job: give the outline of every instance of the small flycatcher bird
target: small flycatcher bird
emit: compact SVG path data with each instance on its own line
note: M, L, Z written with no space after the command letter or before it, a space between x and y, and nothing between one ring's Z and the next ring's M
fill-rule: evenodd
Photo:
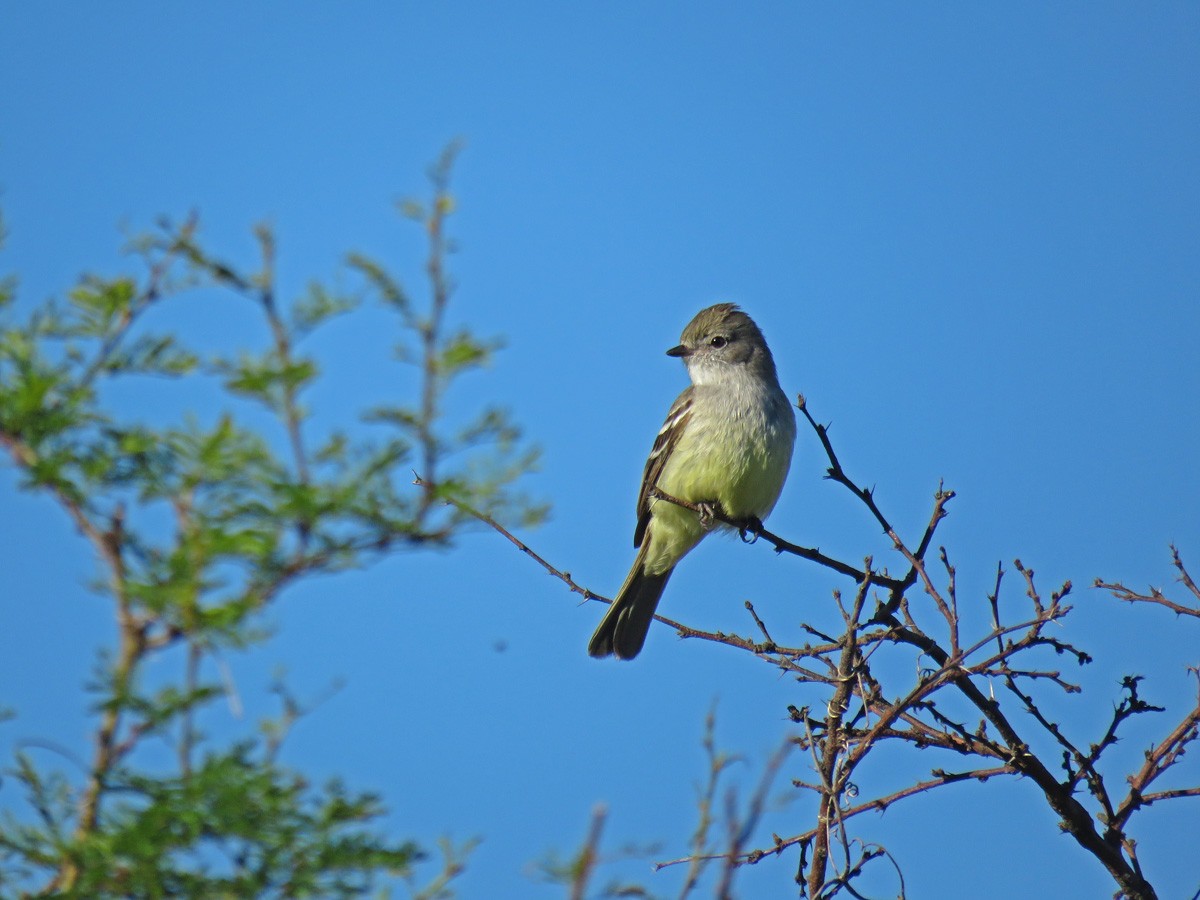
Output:
M650 495L654 488L681 500L712 507L734 520L765 519L777 501L789 469L796 432L795 414L778 381L773 358L758 325L734 304L722 303L701 310L683 331L680 344L665 352L684 361L692 383L675 400L657 437L645 467L638 500L634 546L640 549L631 570L588 645L589 656L633 659L640 652L664 588L675 566L708 532L710 525L696 512Z

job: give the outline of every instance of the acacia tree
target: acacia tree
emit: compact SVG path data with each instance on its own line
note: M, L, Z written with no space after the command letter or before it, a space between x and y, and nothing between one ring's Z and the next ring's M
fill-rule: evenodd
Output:
M1046 596L1028 567L1014 561L1022 599L1008 597L1009 572L998 566L989 596L990 627L973 634L960 614L955 565L933 539L955 493L938 486L927 525L915 541L901 536L878 505L873 491L859 486L843 469L825 427L813 419L802 396L797 403L828 457L827 478L847 489L891 542L902 572L898 577L869 557L856 565L795 544L762 528L761 523L735 521L717 511L715 519L743 536L834 571L854 587L833 593L843 630L831 634L802 623L797 634L784 638L746 601L750 636L703 631L663 616L655 617L686 639L704 640L751 655L800 684L805 705L787 707L793 728L765 768L761 785L745 803L717 808L718 783L731 758L715 749L711 715L705 740L711 771L699 801L699 821L687 855L655 865L688 867L680 897L697 891L703 869L716 864L715 896L730 897L740 867L794 854L799 896L813 899L863 895L854 887L869 866L889 859L896 867L899 897L905 896L902 869L880 843L858 836L863 815L957 782L1017 778L1031 782L1060 820L1060 827L1113 878L1117 896L1147 900L1158 896L1137 855L1137 813L1161 802L1200 799L1200 775L1193 765L1182 783L1163 784L1165 774L1180 767L1188 747L1200 737L1200 689L1192 707L1175 711L1134 772L1114 771L1106 757L1131 719L1166 710L1143 697L1140 675L1125 676L1120 697L1093 720L1107 723L1093 734L1071 735L1050 710L1049 692L1080 693L1056 659L1081 667L1093 661L1087 652L1049 628L1069 620L1069 581ZM792 833L754 846L754 835L772 779L785 765L797 771L791 785L811 802ZM1172 556L1185 599L1096 580L1095 586L1124 601L1169 611L1200 625L1200 591L1175 547ZM875 796L863 796L857 778L887 744L925 752L912 759L908 785ZM597 867L604 813L598 810L580 852L554 873L581 898ZM609 600L580 585L484 513L450 497L460 511L473 512L585 599ZM655 490L656 498L708 516L712 504L693 504ZM1200 687L1200 658L1183 661ZM942 757L942 765L922 769L930 751ZM624 885L609 894L625 896L645 889ZM1147 608L1147 629L1162 627Z
M287 587L309 576L354 568L392 553L448 544L473 519L438 502L449 491L509 522L532 524L545 512L513 488L536 459L502 409L485 408L471 421L457 424L445 413L445 394L462 374L486 365L499 344L446 325L453 285L446 269L454 147L431 169L432 200L403 206L427 237L428 299L416 301L381 263L355 254L347 262L361 286L347 294L316 284L292 303L276 295L275 236L265 227L256 230L261 263L249 272L209 252L194 217L135 241L140 273L114 278L85 277L65 298L17 318L14 280L0 287L0 443L25 488L56 503L93 550L117 624L117 644L101 654L90 759L79 773L18 751L2 785L11 803L0 823L0 891L4 896L131 897L349 897L407 876L423 852L415 842L382 836L371 826L384 810L379 797L334 782L320 789L278 761L280 745L301 708L281 685L282 712L263 731L225 745L204 738L197 719L224 694L213 661L221 652L244 651L265 639L261 617ZM417 393L412 402L358 410L363 426L350 433L325 428L311 416L304 399L321 372L304 339L336 316L351 313L369 298L395 313L401 361L416 367ZM217 291L257 308L262 340L258 349L203 355L163 328L171 306L196 296L213 303ZM206 423L194 415L154 425L107 401L114 383L135 388L149 378L196 379L216 392L223 411ZM461 867L464 848L450 848L441 874L416 895L438 898ZM173 750L174 765L165 767L148 746L161 740ZM423 489L411 487L413 467L422 473ZM23 792L24 813L10 805ZM160 526L165 509L174 528Z

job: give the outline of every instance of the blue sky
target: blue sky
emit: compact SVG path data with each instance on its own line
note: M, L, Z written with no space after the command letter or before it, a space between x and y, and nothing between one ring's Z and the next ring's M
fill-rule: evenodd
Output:
M456 173L456 317L507 341L495 367L453 398L464 415L485 399L507 404L545 456L524 487L555 504L551 522L524 537L593 590L613 592L632 558L633 500L649 443L686 376L664 353L697 308L722 299L741 303L764 327L788 393L804 392L850 468L909 536L920 532L939 478L959 493L940 535L958 566L961 595L982 607L997 561L1021 557L1047 587L1072 578L1079 608L1072 632L1098 659L1082 676L1092 699L1055 700L1064 719L1097 736L1122 673L1145 672L1151 699L1186 703L1198 636L1163 613L1131 611L1087 587L1094 577L1168 586L1170 540L1200 569L1200 360L1200 7L1189 3L821 6L814 4L209 4L7 5L0 13L0 198L9 232L2 270L19 274L24 303L64 292L82 271L119 272L124 234L198 209L208 244L249 263L255 221L276 227L283 289L336 277L347 250L375 254L420 287L420 236L394 213L393 200L425 191L424 168L453 137L467 142ZM269 709L264 689L279 666L302 697L345 682L292 736L287 761L384 792L394 832L419 839L484 837L460 885L464 896L557 896L528 875L531 860L576 846L594 803L609 804L608 851L659 842L655 860L682 855L692 825L704 716L716 699L718 743L746 756L745 786L786 732L785 707L815 696L736 653L653 630L643 657L628 666L589 660L584 646L602 610L583 605L493 534L477 533L447 554L410 556L291 591L272 612L277 638L232 665L248 714L207 723L216 735L236 733ZM60 512L0 469L0 698L21 715L0 730L0 750L31 736L81 748L86 699L80 688L112 628L106 604L85 591L93 561ZM1069 845L1028 784L960 785L859 824L859 835L886 843L902 864L910 896L1062 896L1100 896L1111 888L1096 864ZM830 576L808 564L728 541L707 541L674 576L662 611L702 628L747 631L742 601L752 597L778 631L833 619ZM850 560L888 551L864 513L827 481L819 444L804 429L772 530ZM1196 804L1143 813L1138 850L1164 897L1196 890L1200 869L1188 872ZM321 347L331 378L311 399L318 416L407 387L358 361L373 335L346 327ZM787 896L796 859L762 863L743 881L745 896ZM642 879L663 896L678 892L678 872L651 873L643 857L613 861L604 874ZM237 328L202 309L178 320L199 342L241 338ZM796 831L804 806L776 809L762 837ZM1131 732L1128 760L1161 731Z

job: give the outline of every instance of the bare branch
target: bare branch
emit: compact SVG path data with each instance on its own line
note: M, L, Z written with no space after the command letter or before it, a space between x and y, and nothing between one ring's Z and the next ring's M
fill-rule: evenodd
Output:
M819 550L806 548L788 541L767 530L756 520L738 520L728 517L719 508L690 502L670 495L655 486L648 491L652 497L713 518L717 521L737 530L744 536L749 535L755 540L761 538L772 544L778 553L787 553L808 559L859 582L867 575L861 570L823 554ZM876 583L889 589L898 588L901 583L882 574L873 574L873 579Z
M1187 746L1200 736L1200 689L1195 707L1185 714L1175 728L1160 743L1145 752L1145 761L1141 768L1129 778L1130 790L1109 822L1109 830L1113 832L1122 831L1133 813L1159 800L1177 797L1200 797L1200 786L1151 794L1146 789L1165 772L1179 762ZM1200 687L1200 670L1191 669L1196 678Z
M999 775L1013 774L1013 769L1006 765L954 773L935 768L931 773L934 777L919 782L881 797L843 808L839 814L839 819L845 821L872 811L882 812L898 801L924 793L941 786L971 780L983 782ZM786 839L780 839L771 847L746 854L745 861L755 862L764 856L773 854L777 855L789 847L812 842L816 838L820 825L805 832Z
M1195 605L1191 606L1176 602L1166 597L1157 588L1151 587L1148 595L1131 590L1121 583L1107 583L1097 577L1092 586L1108 591L1120 600L1132 603L1147 603L1162 606L1178 614L1200 618L1200 589L1190 575L1176 546L1171 544L1172 561L1179 573L1179 581L1184 584L1195 599Z
M570 900L581 900L585 897L588 884L599 858L599 845L607 813L606 807L598 804L593 811L587 838L572 866L573 876L570 886Z

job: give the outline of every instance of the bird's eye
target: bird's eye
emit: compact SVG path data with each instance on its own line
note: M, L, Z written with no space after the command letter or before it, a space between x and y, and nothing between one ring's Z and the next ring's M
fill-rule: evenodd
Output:
M710 342L711 346L719 349L725 346L728 342L727 338L719 335L712 338Z

